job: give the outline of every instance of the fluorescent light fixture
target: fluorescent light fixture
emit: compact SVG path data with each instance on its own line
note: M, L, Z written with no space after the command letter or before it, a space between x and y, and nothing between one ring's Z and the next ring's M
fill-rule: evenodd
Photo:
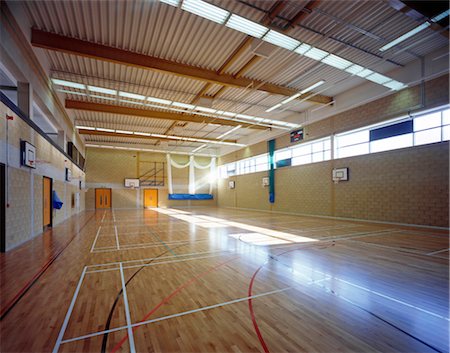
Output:
M304 53L304 57L305 56L318 61L322 60L324 58L329 55L329 53L325 51L318 48L313 47L308 51Z
M322 62L333 67L343 70L351 66L352 62L340 57L333 54L331 54L321 60L323 61Z
M268 31L268 28L259 24L237 15L232 14L225 26L239 31L253 37L260 38Z
M86 86L83 84L67 81L53 78L52 80L53 84L63 86L75 88L80 89L86 89Z
M358 76L362 78L366 78L369 74L370 75L374 73L372 70L366 68L361 71L355 74Z
M117 98L103 96L95 95L90 95L91 98L95 98L108 100L115 101L116 99Z
M127 92L119 91L119 96L128 98L140 100L144 100L145 98L145 96L133 93Z
M61 89L60 89L57 91L64 93L70 94L83 96L87 96L87 94L85 93L77 92Z
M274 106L266 110L266 112L270 112L278 108L283 104L280 103L278 104L277 104Z
M145 136L150 136L153 134L141 132L133 132L134 135Z
M432 22L438 22L448 16L449 16L450 12L450 10L447 10L442 13L438 15L431 19Z
M383 84L392 80L391 78L385 76L378 73L374 73L364 78L378 84L383 85Z
M393 90L400 90L407 87L408 86L398 81L394 80L388 82L383 84L383 86L387 87Z
M306 93L316 88L325 83L325 81L323 80L320 81L306 88L299 92L302 94Z
M115 131L114 129L100 128L96 128L97 131L108 132L115 132Z
M254 120L255 117L247 115L241 114L237 114L236 117L239 118L251 120Z
M298 93L293 95L286 99L281 102L281 104L286 104L291 101L297 98L303 94L300 92Z
M144 103L138 102L127 100L120 99L119 102L127 103L129 104L140 105L144 105Z
M270 43L275 45L289 50L293 50L298 47L301 43L301 42L297 40L286 35L280 33L273 30L271 30L261 39L263 40Z
M123 134L133 134L133 133L132 131L120 130L116 130L116 133Z
M173 6L177 7L179 4L179 0L160 0L160 2Z
M364 67L361 66L356 64L354 64L349 67L345 69L345 71L353 75L354 75L364 70Z
M393 47L411 37L425 29L431 25L428 21L415 28L399 37L380 48L379 51L385 51Z
M198 106L196 107L195 108L195 109L203 112L211 113L215 113L217 111L214 109Z
M295 52L301 55L302 55L312 48L312 46L305 43L302 44L297 48L293 51Z
M200 146L193 150L192 153L194 153L200 150L201 149L202 149L208 145L204 144Z
M162 104L170 105L173 102L170 100L163 99L152 97L147 97L147 101L149 101Z
M232 112L228 112L226 111L221 114L228 117L234 117L238 114Z
M216 139L220 139L228 135L242 127L243 126L239 125L230 130L224 133L217 137L216 138Z
M225 21L228 17L230 13L223 9L213 5L201 0L184 0L181 7L184 10L190 12L199 16L220 24L224 24Z
M117 91L115 90L99 87L93 86L88 85L87 87L89 91L90 91L107 94L114 95L118 94L117 93Z
M183 103L177 102L173 102L172 105L178 107L190 109L194 109L195 107L194 105Z
M76 128L79 129L89 130L93 130L97 129L95 127L81 126L77 125Z

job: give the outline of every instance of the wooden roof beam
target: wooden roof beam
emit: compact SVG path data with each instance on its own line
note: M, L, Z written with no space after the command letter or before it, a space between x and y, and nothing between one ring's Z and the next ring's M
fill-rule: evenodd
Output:
M165 138L163 137L144 136L132 134L123 133L109 132L93 130L83 129L78 129L80 135L95 135L99 136L118 137L130 138L143 139L162 140L173 141L179 141L197 143L207 143L209 142L217 144L220 141L230 143L236 143L236 140L221 140L206 138L197 138L203 140L198 142L196 141L188 141L180 139ZM186 136L184 138L196 138L194 137L190 137ZM183 138L184 136L178 136L178 137ZM206 140L208 142L202 142Z
M257 87L258 90L273 94L288 96L295 94L297 90L286 87L263 82L242 77L237 78L230 75L220 74L212 70L208 70L185 64L178 63L163 59L90 42L47 32L40 30L32 29L32 33L31 44L36 47L63 52L104 61L145 69L160 71L192 79L200 80L237 88L248 88ZM314 103L328 104L333 100L332 97L317 95L308 99Z
M65 102L65 107L68 109L73 109L87 111L92 111L105 113L125 115L143 117L147 118L168 120L175 121L184 121L198 123L209 123L230 126L237 126L241 125L242 127L263 130L267 130L267 127L255 125L238 121L216 118L193 114L172 113L136 108L114 105L66 99Z

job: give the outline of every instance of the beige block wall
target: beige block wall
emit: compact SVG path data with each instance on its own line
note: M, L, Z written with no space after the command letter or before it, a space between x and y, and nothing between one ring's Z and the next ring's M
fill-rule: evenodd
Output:
M53 225L60 223L69 217L85 209L84 200L84 194L80 199L80 210L71 207L71 196L78 191L78 180L84 180L84 173L73 164L58 150L20 118L1 102L0 107L0 142L1 146L0 153L0 162L7 164L8 169L7 192L7 202L9 206L6 211L6 249L9 250L41 233L43 229L43 175L53 179L54 188L64 203L63 210L53 210ZM36 146L36 169L31 169L20 165L20 140L25 140ZM73 183L65 182L65 167L72 169ZM13 116L13 120L6 120L6 115ZM10 151L7 156L6 150ZM8 123L8 134L6 127Z
M299 166L282 168L275 171L275 185L276 201L273 205L268 202L268 189L261 187L262 178L267 172L235 176L218 182L218 207L234 207L350 218L445 227L449 226L449 146L448 142L434 144L414 147ZM339 114L305 127L306 141L365 126L396 117L412 109L428 109L449 103L448 90L448 75L426 82L425 89L425 102L421 101L420 88L416 86ZM266 142L261 142L219 158L219 165L268 152ZM350 181L336 185L330 180L333 167L350 167ZM290 146L289 135L286 134L276 139L276 150ZM228 180L236 180L236 189L232 190L228 188Z
M167 177L167 171L165 170L164 186L150 187L142 187L137 190L131 190L124 188L124 178L137 178L151 169L153 162L166 162L166 154L93 148L87 148L86 181L88 189L86 195L86 208L95 209L95 188L112 188L112 208L144 208L144 188L158 189L158 207L165 207L216 206L216 200L168 200ZM172 166L172 178L174 193L188 193L189 168L178 169ZM209 193L209 169L199 169L195 168L196 193ZM179 155L171 155L172 159L179 164L186 164L189 160L189 156ZM195 157L196 162L202 165L208 165L211 159L204 157Z

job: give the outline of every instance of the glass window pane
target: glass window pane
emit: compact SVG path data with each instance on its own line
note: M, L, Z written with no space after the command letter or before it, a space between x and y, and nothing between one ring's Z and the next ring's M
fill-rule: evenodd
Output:
M341 136L336 136L336 144L338 148L344 147L346 146L358 144L366 142L368 142L370 133L369 130L363 130L365 131L361 131Z
M430 128L437 127L441 125L441 112L437 112L437 113L430 114L414 118L414 131L418 131Z
M258 164L260 165L256 165L256 172L264 171L268 170L268 168L267 164Z
M266 155L262 155L264 156L260 156L256 157L256 164L261 164L268 163L268 158L267 158L268 156Z
M324 160L330 160L331 158L331 150L328 150L324 152Z
M369 143L362 143L364 144L360 144L337 149L337 154L336 158L343 158L347 157L361 155L370 153L369 152Z
M319 162L324 160L324 158L323 151L319 152L317 152L312 154L312 161L315 162Z
M288 150L281 150L276 152L275 155L275 161L278 161L286 159L291 158L291 150L287 149Z
M391 137L384 139L378 140L371 142L371 152L378 152L397 149L412 146L413 144L413 134L405 134L402 135Z
M447 109L443 111L443 125L449 125L450 123L450 109Z
M324 150L330 150L331 148L331 139L328 139L324 141Z
M417 145L427 144L441 141L441 129L439 126L438 128L430 129L418 132L414 134L414 144Z
M292 159L292 165L294 166L298 165L307 164L311 163L311 155L309 154L307 155L301 156L293 158Z
M292 150L292 154L294 158L295 157L303 155L310 154L311 152L311 144L307 144L305 145L304 145L297 147Z
M323 149L323 141L315 143L313 143L312 148L313 153L316 152L318 152L323 151L324 147Z
M442 128L443 132L442 130L443 136L443 141L447 141L450 140L450 125L447 125Z

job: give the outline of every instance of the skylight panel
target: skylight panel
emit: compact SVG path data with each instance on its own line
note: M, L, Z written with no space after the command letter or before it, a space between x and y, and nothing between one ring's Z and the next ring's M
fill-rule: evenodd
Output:
M391 78L390 78L378 73L374 73L364 78L366 79L376 83L382 85L387 82L391 81Z
M133 132L134 135L145 136L151 136L151 135L150 133L138 132Z
M352 62L340 57L333 54L331 54L321 60L323 61L322 62L333 67L343 70L351 66Z
M355 74L358 76L362 78L364 78L373 73L375 73L372 70L368 69L363 69L363 70Z
M80 89L86 89L86 85L69 81L58 79L53 78L52 80L53 84L63 86L75 88Z
M215 113L216 111L215 109L209 108L198 106L196 107L195 108L195 109L203 112L211 113Z
M388 82L383 84L383 86L387 87L393 90L400 90L407 87L408 86L400 82L395 80L392 80Z
M199 0L184 0L181 8L186 11L190 12L199 16L220 24L224 24L225 21L228 17L230 13L223 9L203 1Z
M304 53L304 56L308 57L315 60L320 61L324 58L329 55L329 53L325 51L318 48L312 47L310 50Z
M116 95L117 93L117 91L115 90L99 87L93 86L88 85L87 87L89 91L106 94L112 95Z
M349 67L345 69L345 71L353 75L354 75L364 70L364 67L361 66L356 64L354 64Z
M85 126L81 126L77 125L76 128L79 129L90 130L94 130L97 128L93 127Z
M163 99L152 97L147 97L147 101L149 101L162 104L170 105L173 102L170 100Z
M96 128L97 131L108 132L115 132L115 131L114 129L100 128Z
M293 51L295 52L302 55L306 53L306 52L312 48L312 46L305 43L302 44L297 48Z
M173 6L177 7L179 4L179 0L160 0L160 2Z
M225 26L239 31L253 37L257 38L261 38L268 30L268 28L259 24L237 15L232 14Z
M295 39L275 31L271 30L261 39L263 40L270 43L275 45L289 50L293 50L298 47L301 43L301 42Z
M128 98L140 100L144 100L145 98L145 96L133 93L127 92L119 91L119 96Z

